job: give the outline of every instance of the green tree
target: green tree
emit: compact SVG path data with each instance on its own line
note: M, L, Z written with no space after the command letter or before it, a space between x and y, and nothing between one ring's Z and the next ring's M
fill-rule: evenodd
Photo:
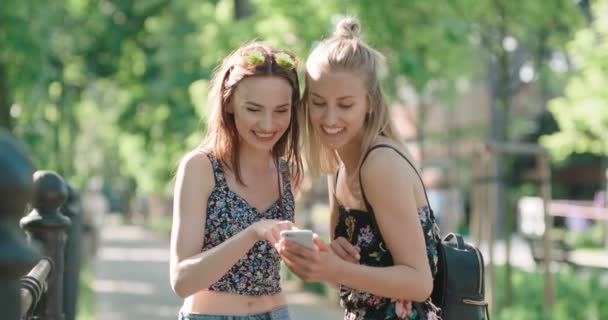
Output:
M559 126L559 131L553 134L542 137L541 143L550 149L556 160L564 160L570 155L576 153L590 153L598 155L608 155L608 93L606 89L608 82L608 0L599 0L594 3L592 12L595 15L591 24L586 28L577 32L575 37L568 45L568 52L574 64L576 71L567 84L564 95L551 100L549 107Z
M423 95L450 102L456 94L455 84L458 79L479 78L484 69L483 61L496 62L495 55L479 49L500 47L497 20L485 12L496 12L497 4L503 4L508 10L508 34L524 38L542 26L551 36L546 37L549 49L559 43L559 37L553 37L555 25L548 22L542 13L548 10L560 10L559 21L570 19L572 13L562 0L559 7L543 3L457 0L449 6L433 1L386 1L379 4L373 1L315 0L300 2L268 0L215 0L201 1L72 0L59 3L5 0L0 16L0 124L9 127L30 146L39 167L57 170L80 183L93 174L134 176L143 190L161 190L166 187L179 156L199 142L204 131L205 99L207 83L220 59L243 42L255 38L266 40L296 52L303 60L317 41L332 31L332 23L339 14L352 14L361 18L367 41L387 55L386 87L391 96L398 98L395 82L404 76Z

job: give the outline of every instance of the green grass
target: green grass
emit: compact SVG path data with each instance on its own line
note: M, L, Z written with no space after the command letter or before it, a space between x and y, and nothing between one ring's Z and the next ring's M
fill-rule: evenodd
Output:
M494 319L542 320L546 319L561 320L594 319L592 320L608 319L608 270L575 269L564 265L555 276L555 300L552 317L544 316L543 307L544 287L543 274L539 272L525 272L513 269L512 283L513 287L513 300L511 306L504 306L504 292L500 289L504 287L504 268L497 268L497 304L500 310L493 310Z
M593 320L608 319L608 270L577 269L563 265L555 276L555 299L552 317L545 315L543 305L544 287L543 276L542 272L526 272L514 269L512 274L513 300L511 306L505 306L504 277L504 267L498 267L496 271L497 305L499 310L490 310L492 314L492 319L505 320L509 319L528 320ZM298 282L302 289L311 292L331 298L337 298L335 291L330 289L324 283L305 283L292 273L283 265L281 277L286 281L293 281Z
M604 226L600 223L596 223L586 229L581 231L571 231L565 234L565 241L571 246L577 248L603 248L603 235L604 237L603 230Z
M93 288L93 281L94 277L91 268L90 264L83 264L80 276L79 287L79 292L77 310L77 314L76 319L81 320L96 320L95 311L95 294Z

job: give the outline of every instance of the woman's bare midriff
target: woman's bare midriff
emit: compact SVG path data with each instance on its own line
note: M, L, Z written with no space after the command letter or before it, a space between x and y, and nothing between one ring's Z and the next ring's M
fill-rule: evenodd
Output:
M258 296L247 296L215 291L203 290L185 299L182 309L183 312L188 313L215 315L247 315L267 312L287 304L286 297L281 293L272 295Z

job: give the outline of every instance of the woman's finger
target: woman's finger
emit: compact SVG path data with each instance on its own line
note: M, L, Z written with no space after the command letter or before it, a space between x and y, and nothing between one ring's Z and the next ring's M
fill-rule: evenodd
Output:
M320 251L329 251L332 249L317 235L319 234L314 233L313 236L313 241L314 243Z
M360 257L360 253L359 255L360 250L358 246L353 245L344 238L340 237L336 239L336 241L342 248L342 249L346 251L348 255L359 261Z
M270 244L274 246L277 243L278 239L274 234L274 233L269 230L266 234L266 238L270 243Z
M305 247L294 241L288 240L290 239L285 239L284 245L286 250L301 257L301 258L310 260L314 258L315 251L309 249Z
M285 263L289 270L301 279L304 280L307 278L306 274L302 271L300 267L295 264L291 262L287 262L287 260Z
M357 258L347 253L342 257L341 258L342 260L353 263L357 263L360 261Z
M335 254L339 256L340 258L347 261L350 256L342 247L338 242L333 241L333 242L330 243L330 246Z
M271 231L273 235L273 236L278 242L281 239L280 230L276 228L272 228L274 229L271 229Z
M293 253L286 250L285 250L281 252L282 259L283 258L286 263L289 263L297 269L302 271L311 269L310 268L311 264L310 260L301 257L296 254Z
M308 282L309 281L315 281L315 279L319 279L318 278L313 271L312 273L310 269L308 266L298 264L298 263L290 260L286 260L285 263L288 268L301 279Z

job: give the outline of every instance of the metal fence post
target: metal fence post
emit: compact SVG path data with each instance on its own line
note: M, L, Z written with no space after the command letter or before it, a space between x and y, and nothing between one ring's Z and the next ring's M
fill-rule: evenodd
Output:
M21 230L17 227L19 218L24 213L33 193L33 184L32 177L33 167L25 149L8 131L0 128L0 308L3 319L12 320L20 319L21 306L20 295L20 277L26 273L36 262L39 258L39 254L27 243Z
M59 175L50 171L35 171L34 176L34 198L33 209L28 215L21 219L21 225L33 242L41 246L43 254L54 262L53 271L48 279L48 290L41 300L34 314L40 318L47 320L64 320L63 305L63 278L65 253L66 231L70 224L70 220L60 212L60 208L66 200L68 195L67 185Z
M64 302L63 304L65 317L66 320L74 320L76 316L80 269L81 271L81 248L80 244L82 239L82 219L81 212L82 210L79 193L72 187L68 184L68 197L66 203L62 206L62 211L71 221L71 226L68 231L67 236L67 241L65 249L64 280L63 296Z

